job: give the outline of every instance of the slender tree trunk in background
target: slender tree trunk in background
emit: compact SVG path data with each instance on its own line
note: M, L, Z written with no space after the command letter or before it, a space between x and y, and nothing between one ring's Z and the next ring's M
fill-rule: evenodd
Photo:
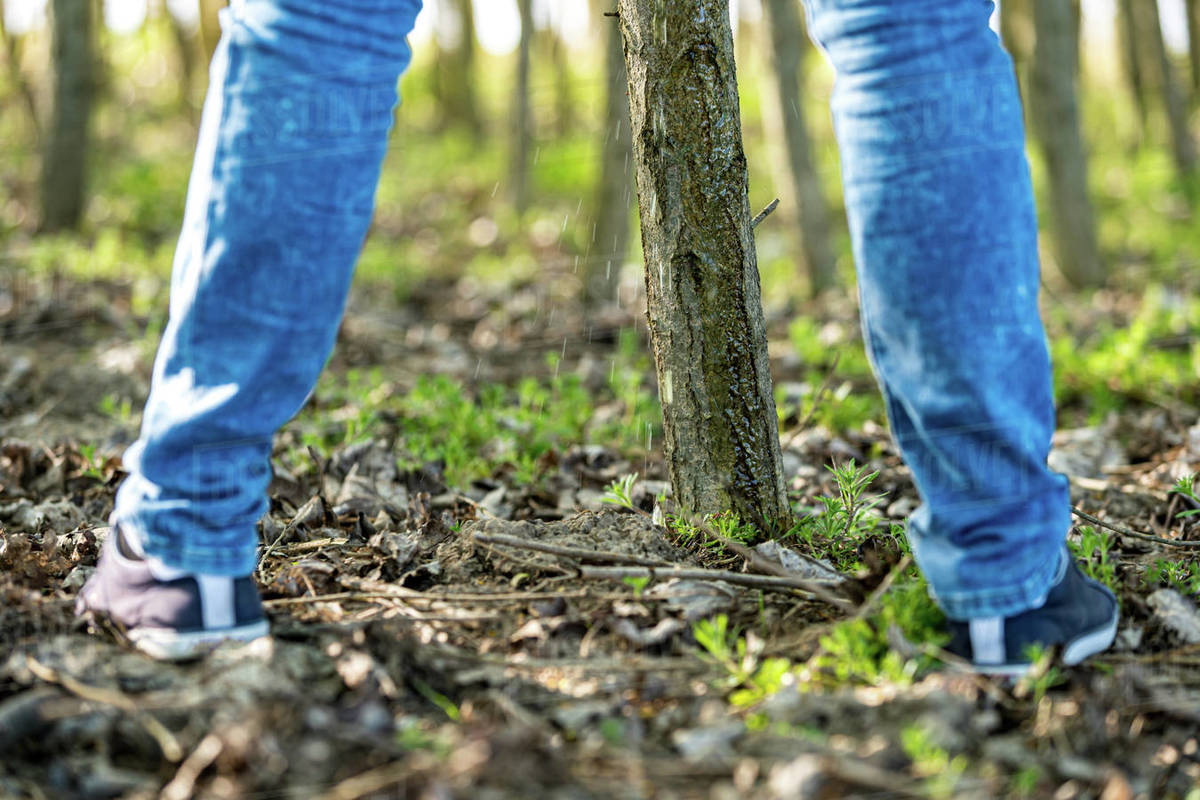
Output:
M474 64L475 48L475 35L473 9L471 0L441 0L439 20L444 24L447 17L457 21L457 41L452 48L446 49L439 35L436 65L436 89L438 96L442 127L465 126L476 140L482 139L483 130L475 90Z
M1137 30L1137 15L1134 8L1135 0L1118 0L1117 31L1121 45L1122 65L1138 115L1139 123L1139 139L1144 138L1148 115L1148 102L1142 65L1144 56L1139 45L1140 39Z
M628 70L635 167L646 270L649 325L664 416L665 452L676 500L686 512L711 513L732 509L743 518L775 530L789 522L758 275L750 216L728 0L697 0L687 3L620 0L619 10Z
M5 10L4 0L0 0L0 38L3 42L9 79L17 89L27 110L35 141L40 143L42 135L40 118L38 106L32 86L25 76L21 66L23 47L23 37L13 34L9 34L4 24Z
M1200 0L1186 0L1187 25L1189 37L1189 58L1193 102L1200 102Z
M1186 104L1183 98L1174 69L1166 49L1157 0L1138 1L1136 8L1139 14L1137 25L1146 45L1148 60L1155 73L1157 87L1160 92L1170 131L1172 151L1178 172L1183 176L1194 172L1196 157L1195 144L1191 136L1188 124Z
M1032 0L1000 0L1000 29L1002 42L1013 60L1019 86L1024 95L1028 82L1028 66L1033 47L1034 37L1034 28L1031 5Z
M601 18L607 29L605 40L605 100L604 133L593 215L595 227L584 277L586 298L591 303L611 302L615 298L622 265L628 252L630 195L632 185L630 165L632 146L629 121L629 106L626 94L627 80L619 25L616 19Z
M778 135L772 137L781 147L786 165L783 194L792 195L782 200L795 209L795 230L799 235L798 252L803 270L807 278L811 297L836 284L836 263L831 241L829 217L820 181L813 163L811 143L802 107L803 85L801 74L804 53L809 45L795 0L766 0L764 4L766 13L765 23L770 33L770 50L776 91L774 99L764 98L763 109L773 111L773 126Z
M167 0L159 0L158 14L169 25L179 58L181 77L179 81L179 100L193 115L196 109L192 101L192 93L197 63L196 35L186 29L183 25L171 12Z
M218 11L227 4L222 0L198 0L198 14L201 37L205 53L205 66L211 63L212 57L221 35Z
M545 33L549 59L554 66L555 112L555 134L560 137L565 137L575 127L575 105L571 85L570 59L566 45L561 36L554 29L547 29Z
M54 83L52 116L43 155L41 182L41 229L47 231L76 228L80 221L85 203L86 158L89 148L89 132L93 92L93 5L79 0L54 0L52 8Z
M1078 33L1069 0L1036 0L1034 7L1036 34L1030 86L1033 128L1044 155L1051 194L1051 235L1060 269L1071 284L1081 287L1099 285L1105 277L1099 256L1092 208L1088 191L1086 154L1081 134L1077 98Z
M530 58L533 36L532 0L517 0L520 14L521 30L518 48L518 62L513 104L510 167L511 196L518 214L523 214L528 204L529 160L529 149L532 132L532 126L529 91Z

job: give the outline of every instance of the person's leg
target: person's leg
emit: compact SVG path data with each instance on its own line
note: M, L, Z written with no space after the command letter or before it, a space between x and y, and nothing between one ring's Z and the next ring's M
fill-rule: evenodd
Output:
M869 354L884 392L892 430L923 498L908 527L914 554L940 606L952 620L1011 617L1041 606L1065 569L1064 541L1069 525L1068 482L1045 466L1055 419L1050 366L1037 304L1039 277L1036 218L1026 157L1022 112L1011 63L988 24L994 5L986 0L809 0L810 29L838 72L832 107L842 160L846 206L859 278L862 316Z
M418 0L235 0L222 14L223 35L214 57L172 280L169 321L160 344L139 440L124 455L129 476L118 491L113 530L95 573L79 594L78 613L107 615L141 649L159 658L190 658L225 638L251 639L267 630L252 578L257 552L256 522L265 510L272 436L302 405L332 349L357 255L372 214L374 194L397 99L395 83L411 58L406 39L422 3Z
M238 577L252 573L256 556L256 522L265 510L272 434L302 406L331 350L357 255L372 213L374 195L396 101L396 80L411 59L406 37L420 8L420 0L236 0L222 15L223 37L215 55L172 279L170 318L160 345L140 438L124 455L129 477L120 489L114 517L126 535L171 568Z

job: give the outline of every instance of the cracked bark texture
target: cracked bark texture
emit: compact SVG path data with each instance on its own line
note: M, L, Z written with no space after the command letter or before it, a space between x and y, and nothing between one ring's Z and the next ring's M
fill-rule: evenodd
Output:
M628 75L634 159L646 272L649 323L664 417L665 453L677 502L686 511L705 514L734 509L743 519L773 528L789 521L752 230L728 5L727 0L620 0L618 7Z

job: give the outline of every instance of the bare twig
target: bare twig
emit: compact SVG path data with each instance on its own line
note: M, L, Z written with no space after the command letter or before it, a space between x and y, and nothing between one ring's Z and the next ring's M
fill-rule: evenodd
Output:
M116 690L87 685L66 674L43 664L32 656L26 656L26 666L40 680L61 686L69 692L85 700L117 708L129 714L140 723L157 743L165 758L171 762L178 762L183 756L182 748L173 734L154 717L141 711L133 699Z
M1077 508L1072 507L1073 514L1087 521L1126 536L1165 545L1182 548L1200 548L1200 541L1182 541L1169 539L1138 531L1133 530L1107 522L1084 512Z
M766 219L770 214L774 212L780 203L780 199L778 197L773 200L760 212L755 216L751 222L751 228L754 229Z
M855 619L863 618L872 611L875 604L878 600L892 585L897 577L905 571L911 563L913 558L906 553L879 585L863 602L854 616Z
M805 416L799 422L796 428L781 445L781 449L787 449L801 433L807 429L823 397L828 391L840 362L840 351L834 354L834 360L813 397L813 402Z
M646 578L653 582L672 579L722 581L733 584L782 591L800 591L815 596L811 589L815 582L792 578L749 574L699 568L611 567L580 566L575 569L576 576L583 579L616 580ZM844 601L830 599L835 605Z
M850 602L832 592L823 583L796 578L781 565L767 559L752 549L718 533L702 520L696 521L687 521L712 540L718 542L731 551L742 557L750 568L760 573L803 583L805 585L797 587L809 592L820 599L848 613L854 610ZM828 569L819 562L796 552L798 557L811 563L823 570Z
M185 800L193 796L196 781L202 772L217 759L224 747L224 743L218 735L209 732L181 764L174 777L160 792L158 800Z
M550 544L504 534L473 533L472 539L484 545L500 545L550 554L592 563L622 564L653 567L672 567L672 563L660 559L646 558L629 554Z

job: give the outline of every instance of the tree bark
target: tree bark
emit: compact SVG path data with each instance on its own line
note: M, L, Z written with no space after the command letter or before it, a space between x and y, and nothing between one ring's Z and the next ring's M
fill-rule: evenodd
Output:
M706 514L729 509L772 532L791 521L785 490L750 214L728 0L698 0L686 3L639 0L619 0L619 11L628 71L635 168L646 270L649 325L664 416L665 452L676 500L685 511Z
M803 58L808 42L795 0L765 0L766 26L770 32L770 50L775 89L775 99L764 98L763 106L773 118L774 138L782 148L786 168L783 172L784 202L795 209L795 230L798 235L798 252L803 273L807 277L810 295L814 296L836 284L836 262L831 242L829 216L819 177L813 163L811 143L802 107L803 84L802 80Z
M1196 159L1195 145L1188 126L1187 111L1175 72L1166 49L1157 0L1145 0L1136 4L1138 31L1146 45L1148 60L1155 71L1156 84L1160 93L1170 132L1172 152L1178 172L1186 176L1194 171Z
M532 131L532 125L529 92L530 59L533 36L532 0L517 0L520 14L521 30L518 48L518 61L513 103L510 167L511 196L518 215L523 214L528 204L529 160L529 148Z
M615 19L603 19L608 27L605 44L605 108L603 141L593 214L594 230L584 277L586 298L591 303L612 302L619 283L619 273L628 251L630 194L632 188L630 162L632 154L628 104L626 94L627 80L619 26Z
M54 0L52 9L54 81L52 117L43 154L41 181L41 230L51 231L78 227L85 204L86 159L89 146L89 132L93 91L93 26L92 3L78 0Z
M1098 251L1093 213L1088 191L1086 154L1081 134L1077 98L1078 32L1069 0L1036 0L1034 7L1036 34L1031 81L1031 101L1034 130L1044 155L1051 194L1051 234L1059 266L1067 280L1075 286L1094 286L1103 282L1104 274Z

